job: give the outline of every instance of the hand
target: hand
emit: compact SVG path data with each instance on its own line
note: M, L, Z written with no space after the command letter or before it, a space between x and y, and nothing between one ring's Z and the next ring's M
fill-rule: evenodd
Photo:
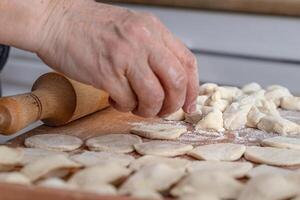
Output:
M92 85L109 93L111 105L120 111L126 112L131 111L136 114L145 117L161 116L172 113L182 107L187 112L194 112L198 90L198 76L196 60L192 53L177 39L173 36L157 18L150 14L135 12L122 8L85 0L67 1L55 0L56 4L40 28L40 37L42 41L37 51L40 58L48 65L74 79Z

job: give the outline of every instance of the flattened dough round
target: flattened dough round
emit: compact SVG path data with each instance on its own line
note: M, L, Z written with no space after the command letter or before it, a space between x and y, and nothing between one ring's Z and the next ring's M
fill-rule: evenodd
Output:
M141 138L135 135L127 134L105 134L107 135L103 135L91 138L86 141L86 145L90 150L95 151L104 151L122 153L128 153L134 151L134 147L133 146L134 144L138 144L142 142Z
M300 138L294 138L281 136L277 136L277 137L268 138L263 140L262 143L264 146L268 146L280 148L296 149L300 150Z
M226 161L231 161L238 160L244 153L246 149L247 148L243 145L239 144L227 143L220 143L216 144L211 144L207 145L199 146L188 152L188 156L189 155L195 158L205 160Z
M21 165L25 165L33 162L39 159L50 156L59 154L63 154L67 156L67 154L66 152L62 152L50 150L45 149L31 148L23 148L24 152L24 154L22 158Z
M235 178L239 178L243 177L253 168L253 164L249 162L237 162L219 161L193 161L188 165L187 170L187 171L192 173L196 171L211 172L220 172L225 173Z
M109 152L98 152L88 151L84 151L84 152L70 156L70 159L81 164L86 167L89 167L97 165L101 165L109 163L114 163L124 167L129 165L133 160L135 160L133 156L128 155L119 153Z
M178 142L170 141L149 141L151 142L147 142L139 144L134 145L135 149L139 154L144 155L149 155L164 156L168 156L170 157L175 156L182 155L194 148L193 147L192 145L183 144Z
M0 168L1 170L2 166L14 166L18 165L21 161L24 154L23 149L21 148L12 148L2 145L0 147Z
M184 133L187 132L187 128L183 126L181 126L170 124L162 124L159 123L155 124L145 124L134 127L131 129L131 133L147 138L152 139L175 139L177 138Z
M247 173L247 177L251 178L266 174L273 174L271 175L277 174L285 176L290 174L294 172L291 170L286 169L278 167L271 166L267 165L260 165L252 169Z
M83 143L83 141L79 138L74 136L61 134L39 134L41 135L36 135L29 137L25 139L25 146L27 147L45 149L49 150L64 151L72 151L77 149L81 147Z
M300 150L288 149L284 149L269 147L250 146L246 148L246 151L244 155L246 159L257 163L266 164L277 166L291 166L300 165Z

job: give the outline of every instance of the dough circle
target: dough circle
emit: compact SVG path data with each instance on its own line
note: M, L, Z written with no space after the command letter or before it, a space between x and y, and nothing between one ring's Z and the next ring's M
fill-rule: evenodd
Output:
M216 144L211 144L200 146L199 146L188 152L188 156L189 155L197 159L205 160L226 161L234 161L239 159L244 153L246 149L247 148L243 145L239 144L227 143L220 143Z
M289 149L282 149L270 147L269 147L250 146L246 148L246 151L244 155L246 159L257 163L266 164L277 166L291 166L300 165L300 152L299 150Z
M192 145L183 144L178 142L170 141L149 141L151 142L147 142L139 144L134 145L135 149L139 154L144 155L151 155L172 157L175 156L182 155L194 148L193 147Z
M136 144L143 142L141 138L135 135L127 134L106 134L108 135L103 135L91 138L86 141L86 145L90 150L95 151L104 151L120 153L128 153L134 151L134 149L133 145Z
M81 147L83 143L83 141L79 138L74 136L61 134L39 134L41 135L36 135L29 137L25 139L25 146L27 147L45 149L49 150L64 151L72 151Z
M187 132L187 128L183 126L181 126L170 124L161 124L157 123L159 124L145 124L134 127L131 129L131 133L147 138L152 139L175 139L177 138L184 133Z
M263 140L262 143L264 146L268 146L280 148L296 149L300 150L300 138L294 138L281 136L277 136L277 137L268 138Z

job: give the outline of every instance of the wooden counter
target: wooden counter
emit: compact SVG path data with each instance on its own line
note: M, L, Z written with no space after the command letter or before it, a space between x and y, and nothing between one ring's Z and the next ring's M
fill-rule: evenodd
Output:
M190 8L199 9L217 10L228 11L240 12L255 13L266 14L283 15L296 16L300 16L300 0L112 0L108 1L106 0L100 2L115 2L130 3L145 4L163 6L169 6Z

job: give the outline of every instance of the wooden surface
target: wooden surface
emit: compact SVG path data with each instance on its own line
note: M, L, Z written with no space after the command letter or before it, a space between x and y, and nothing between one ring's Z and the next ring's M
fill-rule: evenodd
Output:
M183 0L124 0L111 0L109 1L100 1L103 2L112 2L133 3L144 4L164 6L173 6L178 7L193 8L214 10L233 11L253 13L270 14L281 15L300 16L300 0Z

